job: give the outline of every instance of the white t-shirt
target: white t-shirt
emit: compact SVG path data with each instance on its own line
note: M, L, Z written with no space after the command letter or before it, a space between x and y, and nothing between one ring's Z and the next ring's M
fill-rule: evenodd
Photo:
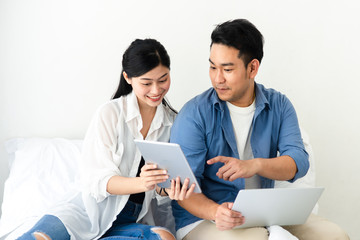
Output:
M227 102L227 104L232 122L238 149L239 155L240 160L245 160L254 159L253 155L250 141L251 137L252 123L256 107L255 104L255 99L250 106L246 107L239 107ZM253 177L245 179L245 189L257 188L261 188L260 181L260 177L257 175L253 176Z

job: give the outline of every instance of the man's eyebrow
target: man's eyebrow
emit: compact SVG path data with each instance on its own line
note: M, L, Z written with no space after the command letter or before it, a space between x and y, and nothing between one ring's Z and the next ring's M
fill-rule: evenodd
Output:
M222 63L221 66L234 66L234 63L230 62L228 63ZM209 61L209 62L214 65L215 65L211 60L210 58Z
M221 66L234 66L234 63L228 62L230 63L222 63Z
M168 75L168 73L163 74L160 78L157 79L159 80ZM148 78L139 78L142 80L152 80L154 79Z

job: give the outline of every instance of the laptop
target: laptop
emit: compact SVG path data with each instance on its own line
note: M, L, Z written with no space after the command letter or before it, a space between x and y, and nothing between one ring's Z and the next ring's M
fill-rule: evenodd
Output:
M262 189L254 189L240 190L234 202L232 210L234 210L242 213L245 218L245 223L236 228L242 228L277 225L283 226L288 225L296 225L305 223L321 195L324 190L324 187L314 187L312 188L284 188Z
M133 140L139 149L146 163L156 163L159 169L167 169L169 177L168 180L162 183L158 184L160 187L171 188L171 179L175 179L179 175L182 185L185 179L189 178L190 181L189 186L193 183L196 185L194 191L196 193L201 193L201 190L197 181L188 163L186 158L181 149L179 144L174 143L160 142L144 140Z

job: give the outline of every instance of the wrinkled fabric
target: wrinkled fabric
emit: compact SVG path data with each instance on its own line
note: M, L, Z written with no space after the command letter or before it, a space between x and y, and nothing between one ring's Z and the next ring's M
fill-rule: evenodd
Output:
M68 197L64 202L53 208L50 213L58 217L65 225L72 239L97 239L101 236L111 227L112 223L128 201L129 195L110 195L106 190L107 182L112 176L117 175L128 177L135 177L137 172L141 157L139 150L135 147L134 139L144 139L140 132L142 128L142 121L135 93L131 93L128 95L108 102L101 106L97 111L91 122L83 143L82 158L80 168L82 181L80 185L81 189ZM157 109L146 138L147 140L168 142L172 123L175 117L175 113L161 103ZM154 225L154 220L152 216L152 211L149 206L153 198L157 197L160 201L163 198L156 194L154 190L145 193L145 197L141 211L137 220L145 224Z

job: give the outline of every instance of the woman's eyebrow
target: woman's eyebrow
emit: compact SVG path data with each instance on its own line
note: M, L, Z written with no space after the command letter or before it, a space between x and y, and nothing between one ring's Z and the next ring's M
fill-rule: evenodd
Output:
M166 73L159 78L158 79L158 80L163 78L164 77L168 75L168 73ZM142 80L152 80L154 79L148 78L139 78Z

